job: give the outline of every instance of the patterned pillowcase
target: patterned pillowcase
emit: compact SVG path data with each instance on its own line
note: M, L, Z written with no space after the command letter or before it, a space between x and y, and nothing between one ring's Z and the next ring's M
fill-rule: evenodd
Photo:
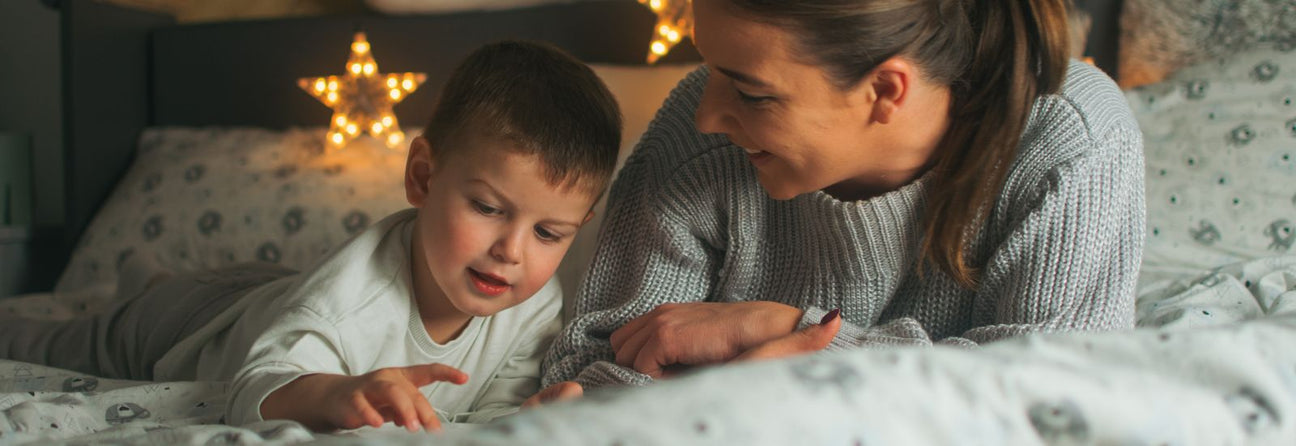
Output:
M1126 88L1157 82L1179 69L1199 62L1223 57L1253 48L1259 43L1270 43L1290 48L1296 45L1296 0L1125 0L1120 20L1118 76L1121 87Z
M1147 175L1148 234L1143 271L1144 283L1176 274L1194 272L1238 261L1291 253L1296 242L1296 51L1265 48L1187 68L1166 81L1127 92L1127 96L1144 133Z
M178 270L207 269L240 262L259 260L301 269L371 223L407 206L402 182L406 150L390 150L369 139L361 137L341 151L323 155L323 129L270 130L247 128L153 128L143 132L135 161L83 235L55 289L57 295L74 296L73 291L92 287L111 292L115 286L117 270L128 256L146 254L156 256L158 263Z

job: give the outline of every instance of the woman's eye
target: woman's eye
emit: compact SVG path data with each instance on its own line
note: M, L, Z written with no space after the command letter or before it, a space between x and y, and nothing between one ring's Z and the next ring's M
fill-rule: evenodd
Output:
M484 215L496 215L502 213L500 209L494 207L486 204L479 201L473 200L472 203L473 208L478 212Z
M735 88L740 100L746 103L751 104L760 104L768 102L775 98L771 96L758 96L750 95L746 93L741 90Z
M560 239L561 235L552 232L548 230L541 226L535 226L535 232L538 238L545 241L556 241Z

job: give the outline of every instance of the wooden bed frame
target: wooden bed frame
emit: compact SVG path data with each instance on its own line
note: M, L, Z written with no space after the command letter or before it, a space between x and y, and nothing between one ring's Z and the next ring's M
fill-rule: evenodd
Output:
M171 17L126 9L90 0L61 1L66 214L62 234L38 250L52 257L44 263L56 270L64 266L74 244L131 163L140 131L149 126L251 126L271 128L323 125L332 112L295 86L296 78L341 73L353 31L363 29L373 45L380 69L391 72L415 71L428 73L428 82L396 108L404 123L426 122L440 86L459 59L481 44L507 38L544 40L556 44L589 63L643 65L655 16L632 0L576 2L501 11L402 16L366 15L258 20L211 24L176 25ZM1094 24L1087 51L1109 73L1115 73L1117 0L1073 0L1092 15ZM700 60L687 40L659 63L687 62Z

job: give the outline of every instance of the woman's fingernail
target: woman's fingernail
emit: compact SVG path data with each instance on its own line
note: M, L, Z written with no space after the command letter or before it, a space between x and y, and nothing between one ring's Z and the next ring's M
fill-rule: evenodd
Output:
M834 309L830 311L821 319L820 324L825 324L837 318L840 314L841 309Z

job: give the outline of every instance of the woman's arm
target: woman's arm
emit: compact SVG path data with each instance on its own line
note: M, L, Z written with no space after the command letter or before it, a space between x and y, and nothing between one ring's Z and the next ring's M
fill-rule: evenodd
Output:
M706 79L706 69L700 69L683 80L666 101L612 186L605 218L593 260L577 295L576 316L557 339L544 362L544 388L558 382L576 380L588 388L609 384L643 384L651 381L651 377L615 363L618 356L609 338L626 324L664 304L702 302L711 296L724 255L715 205L717 191L695 185L698 179L680 173L688 162L730 145L725 138L697 133L692 119Z
M683 221L663 212L656 202L657 187L650 171L649 161L640 156L632 156L620 173L609 196L609 204L594 257L578 292L574 318L558 337L547 354L543 388L562 381L576 381L589 388L612 384L645 384L652 381L650 377L614 363L616 356L610 338L613 332L632 320L664 304L704 301L710 293L721 253L698 238Z

